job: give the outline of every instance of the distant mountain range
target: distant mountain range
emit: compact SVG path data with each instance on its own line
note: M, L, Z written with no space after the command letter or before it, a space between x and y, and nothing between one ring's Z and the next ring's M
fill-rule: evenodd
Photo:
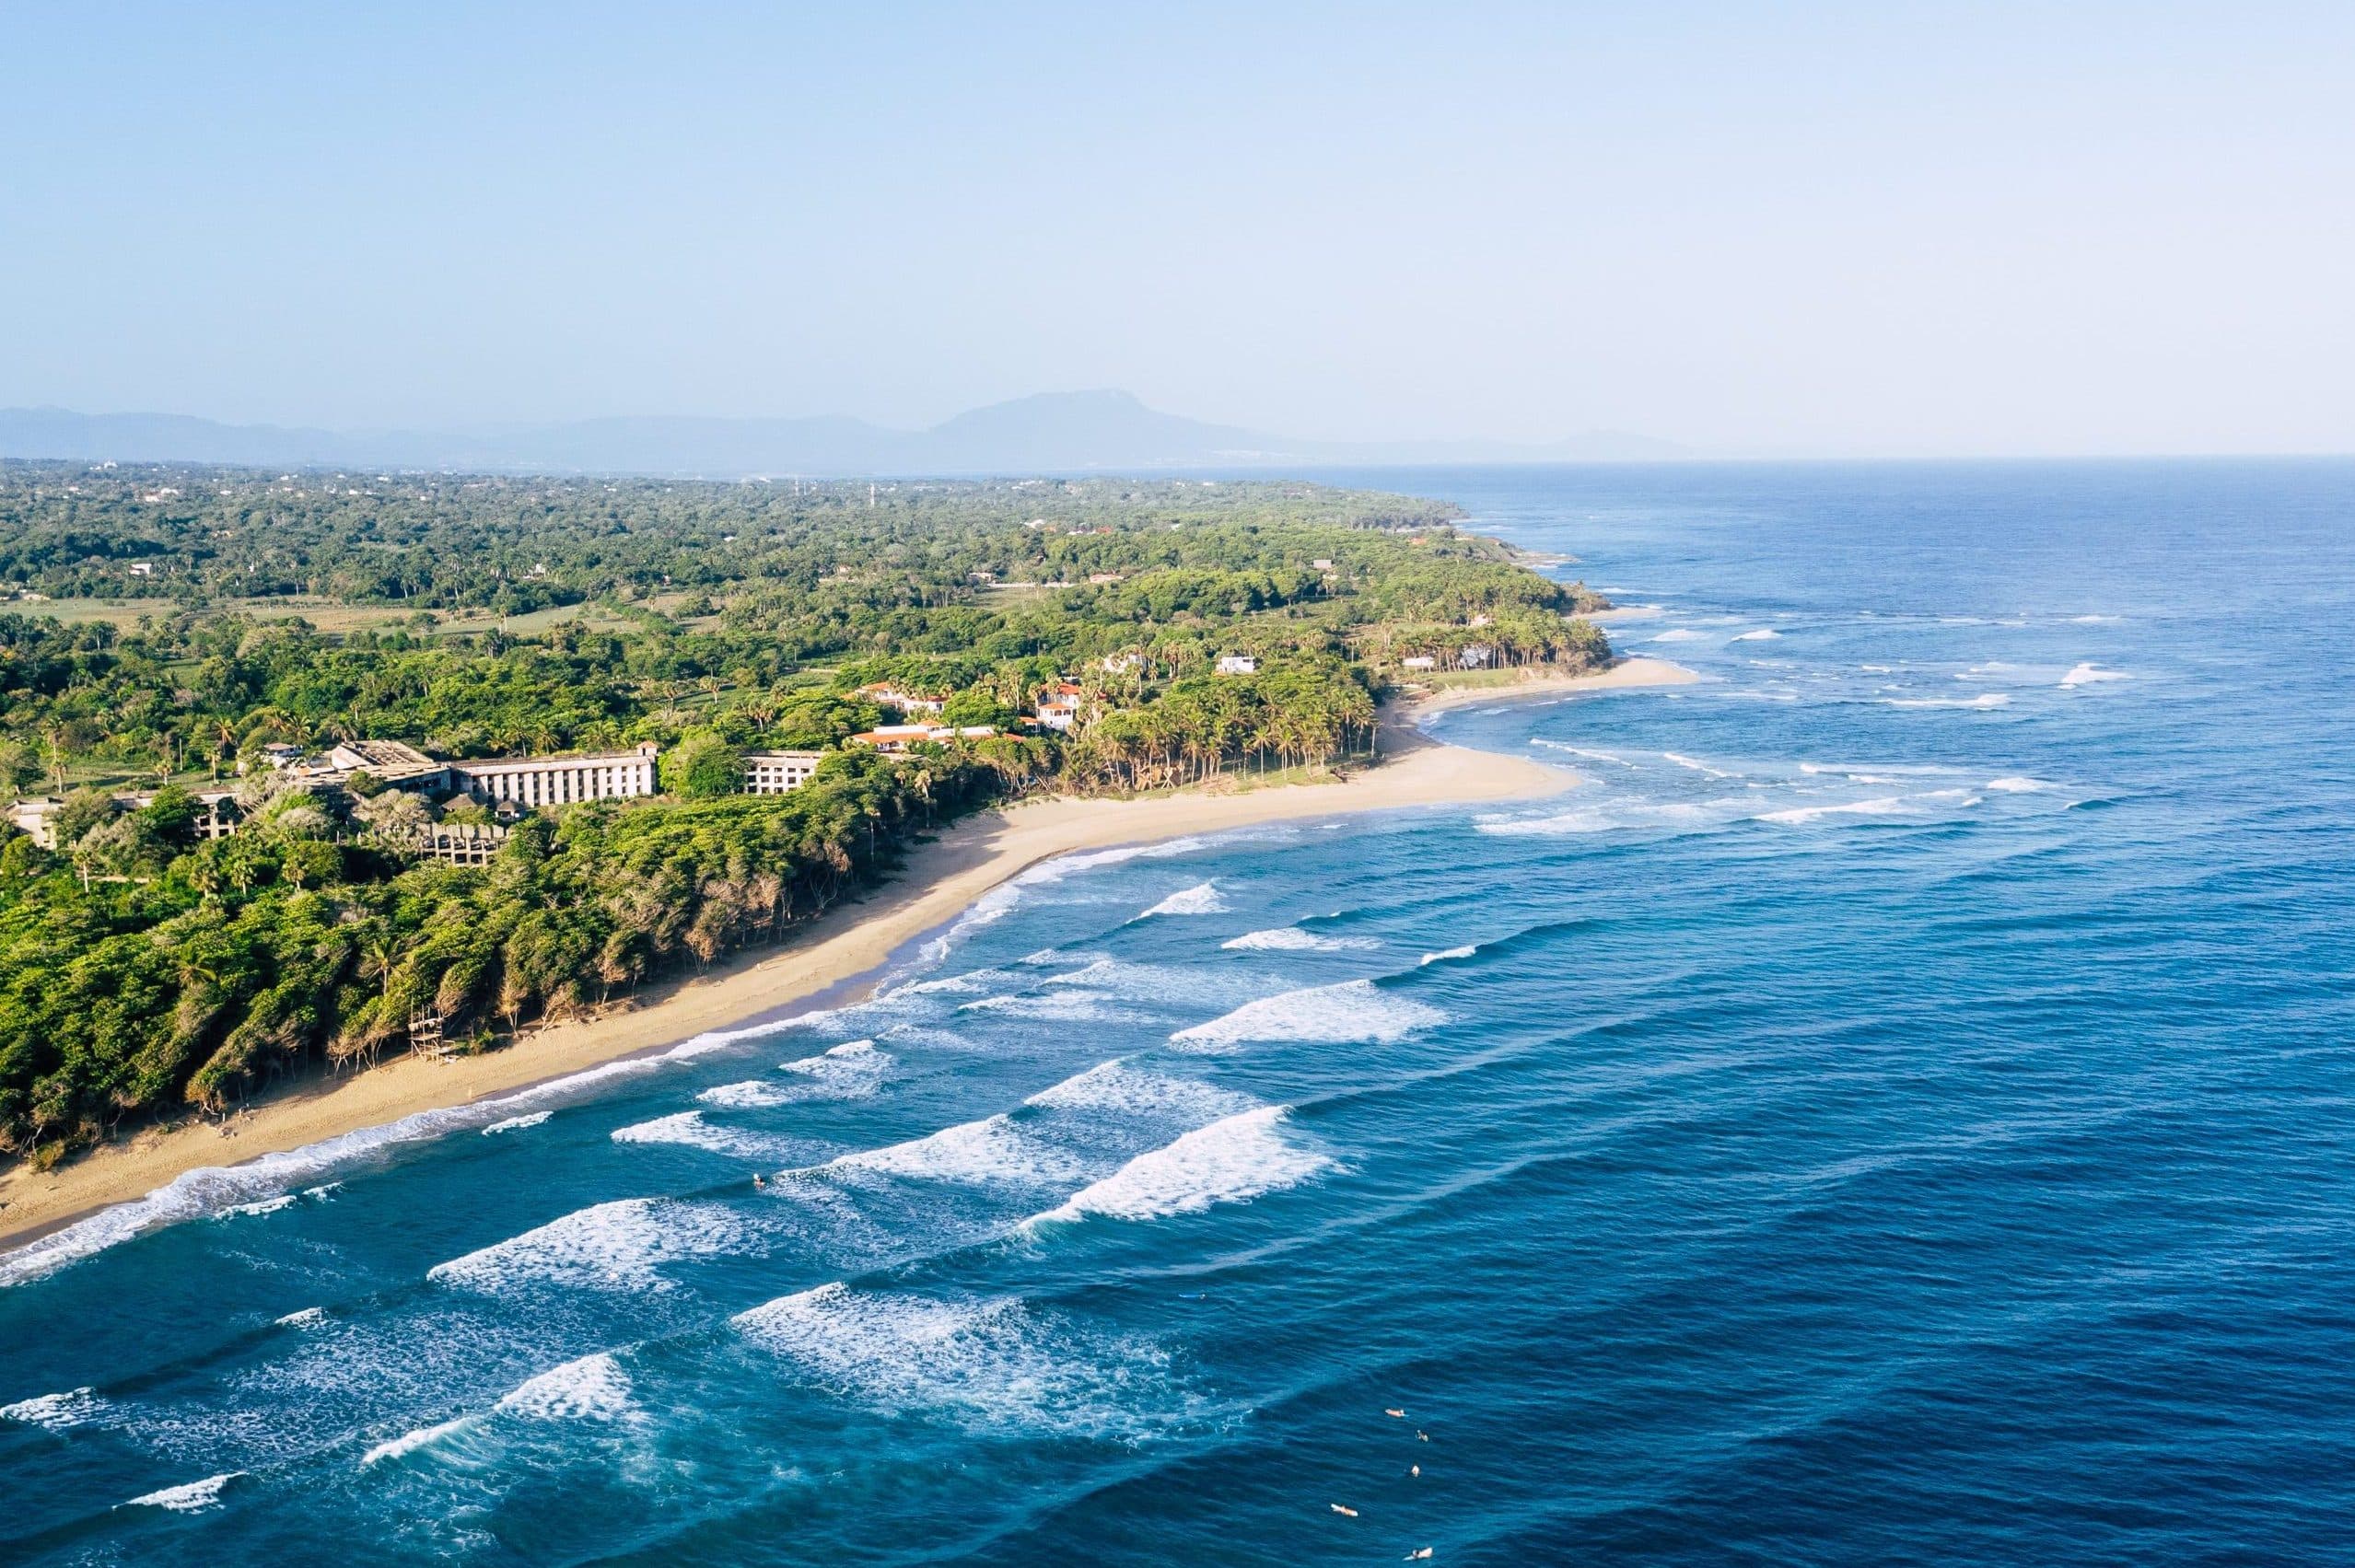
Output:
M1295 439L1160 412L1123 390L1042 394L974 410L926 430L901 431L840 416L768 419L642 416L462 431L352 431L227 424L195 417L156 413L85 414L54 408L0 409L0 458L211 463L266 467L352 467L740 478L749 475L927 475L1463 463L1664 460L1694 455L1673 443L1615 432L1592 432L1549 445L1441 441L1347 443Z

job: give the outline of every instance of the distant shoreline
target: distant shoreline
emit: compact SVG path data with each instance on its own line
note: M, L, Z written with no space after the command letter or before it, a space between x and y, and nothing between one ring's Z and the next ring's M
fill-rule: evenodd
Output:
M915 851L903 873L873 892L829 910L781 949L749 949L697 976L645 991L638 1006L546 1027L494 1053L439 1061L405 1057L344 1078L320 1075L257 1104L221 1127L203 1121L148 1131L42 1174L19 1166L0 1178L0 1249L16 1249L109 1208L153 1196L177 1179L294 1151L416 1115L524 1091L592 1068L662 1051L700 1035L801 1010L827 993L860 994L880 980L895 954L952 923L985 893L1041 862L1076 852L1137 845L1268 823L1415 807L1535 798L1575 785L1576 774L1527 761L1433 742L1413 728L1417 715L1461 706L1589 690L1679 684L1696 678L1664 660L1627 659L1598 673L1573 677L1533 670L1523 679L1417 695L1385 712L1382 754L1376 765L1335 781L1220 791L1196 789L1132 800L1056 797L978 815Z

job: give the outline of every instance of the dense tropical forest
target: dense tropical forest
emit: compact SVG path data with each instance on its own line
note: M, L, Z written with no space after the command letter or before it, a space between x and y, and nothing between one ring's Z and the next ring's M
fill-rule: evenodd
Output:
M0 790L53 796L53 849L0 827L0 1156L51 1161L175 1107L221 1113L287 1071L357 1065L410 1046L413 1020L430 1015L449 1049L487 1049L530 1022L594 1009L650 977L780 935L892 865L915 835L963 811L1032 790L1143 790L1256 770L1330 766L1371 747L1378 696L1410 671L1607 661L1592 594L1538 575L1434 502L1296 484L1080 480L831 485L367 475L0 463ZM661 746L663 795L566 807L517 822L488 865L442 865L417 853L426 825L488 819L481 806L370 789L309 791L262 763L266 747L312 749L365 738L460 759ZM889 757L845 741L898 715L860 691L880 682L942 702L945 723L993 731ZM779 796L740 794L745 749L822 750L812 782ZM234 786L235 833L206 839L195 793ZM1077 721L1058 734L1025 722L1045 691L1076 691Z

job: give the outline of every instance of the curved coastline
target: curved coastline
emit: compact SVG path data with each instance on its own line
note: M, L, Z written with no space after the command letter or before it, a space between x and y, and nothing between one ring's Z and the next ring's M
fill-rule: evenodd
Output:
M1592 690L1680 684L1697 679L1684 668L1655 659L1626 659L1597 674L1545 675L1421 694L1387 710L1378 765L1333 781L1220 792L1192 790L1133 800L1055 797L971 818L920 849L892 882L823 913L785 948L748 951L701 974L644 992L637 1005L589 1019L548 1025L499 1052L437 1061L406 1057L343 1079L320 1075L262 1101L219 1127L206 1121L146 1132L45 1173L19 1167L0 1178L0 1259L88 1218L159 1194L183 1178L240 1167L415 1118L529 1091L598 1068L677 1051L709 1034L774 1021L861 994L881 980L897 956L953 923L985 894L1042 862L1072 853L1150 843L1265 824L1400 808L1542 797L1576 784L1576 774L1533 761L1435 742L1413 727L1417 717L1447 708ZM183 1216L160 1210L143 1223L132 1215L114 1240Z

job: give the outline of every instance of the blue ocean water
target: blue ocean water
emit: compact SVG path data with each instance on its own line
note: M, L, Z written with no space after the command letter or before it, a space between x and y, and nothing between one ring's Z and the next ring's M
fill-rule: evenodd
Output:
M1589 782L1555 800L1287 827L1056 862L990 899L863 1005L706 1040L596 1082L176 1195L183 1222L0 1260L0 1559L46 1563L1393 1562L1428 1546L1440 1562L2343 1562L2355 1538L2355 909L2348 872L2355 839L2355 465L2188 463L1421 471L1347 477L1441 494L1639 610L1612 623L1623 649L1681 660L1701 683L1448 713L1432 726L1451 741L1572 766Z

